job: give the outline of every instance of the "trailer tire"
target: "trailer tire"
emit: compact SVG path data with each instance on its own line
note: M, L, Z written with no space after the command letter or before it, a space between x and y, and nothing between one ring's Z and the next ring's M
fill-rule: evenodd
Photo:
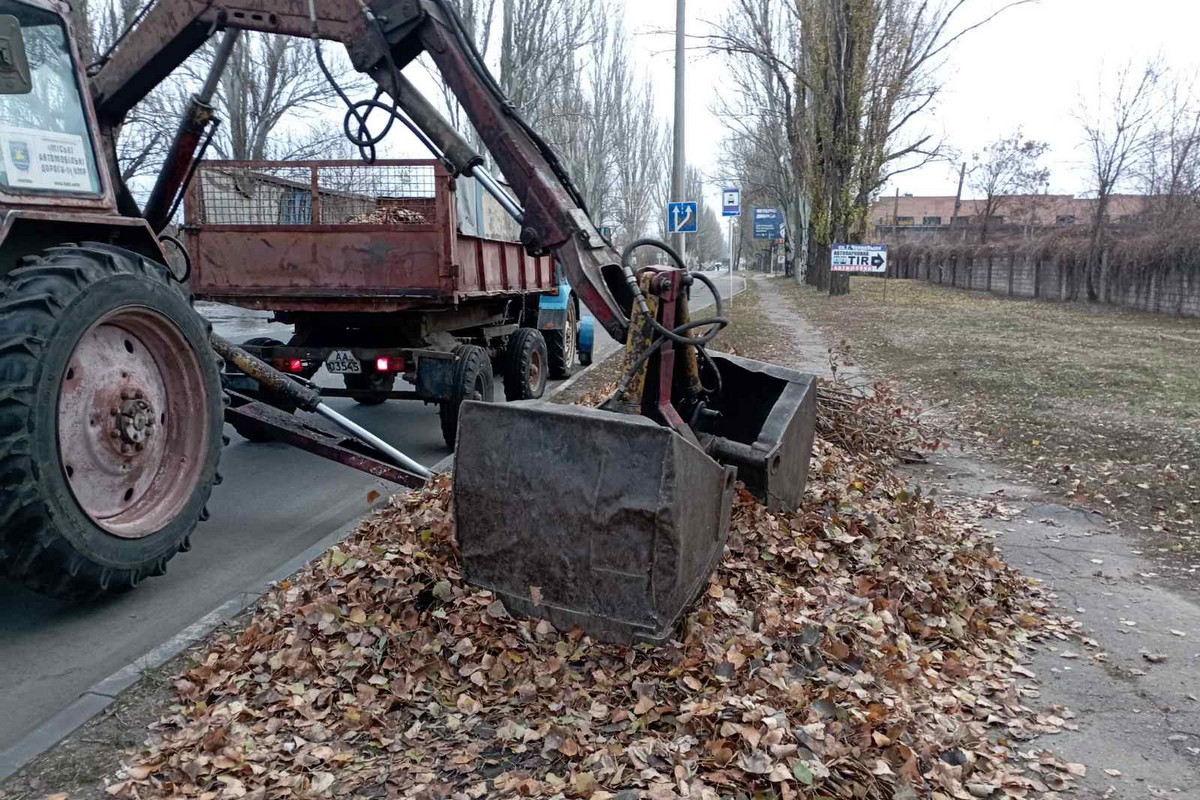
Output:
M273 441L273 437L265 434L255 426L240 424L236 422L229 423L238 435L248 442L258 444ZM276 347L283 346L282 341L269 337L254 337L242 343L243 347L247 346L254 347ZM291 411L295 411L294 407Z
M355 402L363 405L372 406L383 404L387 400L386 393L393 391L396 379L396 374L375 372L373 373L347 374L343 376L345 388L350 391L361 392L365 393L354 397Z
M519 328L508 337L505 348L505 356L502 369L505 393L507 400L539 399L543 396L548 378L548 350L546 342L541 332L533 328Z
M549 359L549 372L552 379L564 379L571 376L575 369L579 312L574 296L568 302L564 326L562 330L549 330L544 333Z
M460 405L465 400L480 400L486 402L494 402L494 381L491 362L487 351L478 345L460 344L455 348L454 353L456 359L451 399L443 402L439 405L439 413L443 437L447 447L454 449L456 440Z
M163 574L170 559L190 546L189 538L198 522L207 518L206 505L215 482L223 435L224 397L218 361L209 344L211 326L191 306L190 298L164 266L116 246L91 243L52 248L42 255L25 257L0 282L0 573L46 595L77 601L135 587L145 577Z

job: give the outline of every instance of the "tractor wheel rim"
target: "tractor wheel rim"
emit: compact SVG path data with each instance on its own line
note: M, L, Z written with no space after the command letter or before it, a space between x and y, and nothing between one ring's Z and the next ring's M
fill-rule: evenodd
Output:
M91 326L76 343L60 388L58 407L58 443L63 472L76 501L93 523L116 537L138 540L157 532L177 517L194 493L202 477L210 431L207 410L206 382L198 358L180 329L166 317L146 307L124 307L108 313Z
M535 349L531 352L526 373L527 385L531 392L536 392L541 385L543 365L541 353Z
M566 320L564 328L564 350L565 362L568 367L574 364L576 356L577 345L576 338L576 329L577 325L576 314L573 306L569 306Z

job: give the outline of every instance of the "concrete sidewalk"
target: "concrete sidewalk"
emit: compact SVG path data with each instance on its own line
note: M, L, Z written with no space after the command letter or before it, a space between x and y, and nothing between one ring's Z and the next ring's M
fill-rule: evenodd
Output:
M998 511L985 524L995 532L1006 560L1032 579L1045 582L1054 592L1061 615L1081 621L1085 638L1039 648L1034 656L1034 671L1040 684L1031 681L1025 693L1031 708L1067 707L1062 733L1019 744L1020 751L1052 749L1069 761L1085 764L1088 773L1079 780L1077 797L1119 800L1163 797L1200 799L1200 598L1196 591L1169 586L1139 549L1134 532L1124 532L1101 516L1066 507L1063 499L1025 483L1002 467L965 453L952 443L952 450L936 453L929 464L903 466L899 471L927 495L934 490L942 497L995 503ZM829 377L828 338L798 315L765 278L756 283L760 303L775 324L795 338L796 367ZM845 365L838 372L852 384L871 378L858 366Z

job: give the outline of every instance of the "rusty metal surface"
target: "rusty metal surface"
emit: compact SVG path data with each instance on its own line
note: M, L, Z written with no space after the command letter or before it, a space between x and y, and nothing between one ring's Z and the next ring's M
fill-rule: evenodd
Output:
M419 0L420 12L426 20L418 30L422 45L455 95L525 209L523 240L535 249L551 249L559 259L570 282L597 321L616 341L625 341L631 300L623 286L618 255L604 241L590 220L574 202L531 137L508 112L502 99L494 96L477 77L448 20L437 6L427 0Z
M392 81L386 51L389 47L396 66L402 67L426 49L525 208L522 239L532 252L554 251L576 292L606 330L620 342L626 338L630 300L621 280L619 259L566 189L552 166L551 155L539 148L534 137L514 119L505 99L492 92L474 69L466 48L440 6L427 0L376 0L369 4L378 19L387 21L381 29L368 24L358 0L323 0L315 30L320 37L345 43L355 69L373 76L385 91ZM96 75L93 84L98 115L107 142L111 145L124 115L217 30L225 26L305 37L313 31L306 0L242 0L229 6L209 0L174 0L156 4Z
M252 429L273 439L299 448L384 480L412 488L419 488L425 484L425 480L368 453L366 447L353 438L334 433L322 427L307 422L296 416L261 402L252 401L226 408L226 421L245 430Z
M511 294L550 291L555 285L551 258L528 256L520 244L458 234L453 180L436 160L385 160L369 165L354 161L275 162L271 161L208 162L199 169L187 195L185 232L193 262L192 289L203 298L247 307L285 311L358 311L377 312L436 307ZM366 221L374 211L399 207L424 219L424 223L394 225ZM396 169L410 170L381 184L379 176ZM302 204L295 207L282 206L277 194ZM287 225L299 215L309 222Z
M312 30L307 0L235 0L229 3L210 0L163 0L156 3L93 79L97 110L102 121L119 123L127 112L158 85L214 32L227 27L308 38ZM323 38L346 43L354 55L356 43L371 41L358 0L321 0L317 3L318 25Z
M546 618L565 631L577 624L591 636L617 642L669 640L680 617L704 585L721 554L727 535L732 497L733 470L721 466L678 434L643 417L538 401L523 401L505 404L463 403L455 465L455 508L457 537L468 581L495 592L513 613Z
M156 533L178 515L195 491L204 463L194 455L203 451L209 435L208 418L193 409L194 398L204 395L204 377L196 357L173 322L149 308L119 308L102 317L83 334L70 357L58 399L58 445L68 483L77 502L93 522L114 536L134 540Z

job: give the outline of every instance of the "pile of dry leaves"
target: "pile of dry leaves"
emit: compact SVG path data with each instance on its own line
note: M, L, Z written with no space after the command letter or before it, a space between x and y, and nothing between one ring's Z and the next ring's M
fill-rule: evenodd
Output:
M425 216L418 212L410 209L393 206L385 206L369 212L354 215L346 219L347 224L403 225L424 224L428 223Z
M245 631L218 638L201 664L177 679L180 706L109 789L117 797L279 798L342 795L373 797L757 798L788 797L902 798L1051 797L1084 769L1024 746L1025 739L1072 724L1063 709L1035 709L1021 689L1023 651L1036 637L1073 635L1049 616L1036 588L1003 563L979 525L908 490L866 455L817 439L805 508L798 514L772 514L743 491L737 496L727 554L674 642L658 649L601 644L535 620L513 620L494 597L464 583L456 560L449 480L400 500L365 523L355 536L269 595Z

